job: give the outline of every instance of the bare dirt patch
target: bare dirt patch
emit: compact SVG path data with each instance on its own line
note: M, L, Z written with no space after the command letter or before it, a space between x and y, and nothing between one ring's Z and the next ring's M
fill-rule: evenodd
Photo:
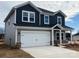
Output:
M65 48L70 49L77 51L79 51L79 44L75 43L73 44L69 44L65 45L64 49Z

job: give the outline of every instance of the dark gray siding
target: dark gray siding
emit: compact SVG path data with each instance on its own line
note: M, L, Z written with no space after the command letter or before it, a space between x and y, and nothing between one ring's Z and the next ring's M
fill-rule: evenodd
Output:
M55 15L54 16L50 16L50 24L52 27L57 24L57 19Z
M58 13L55 15L56 19L57 19L57 16L61 16L62 18L62 26L65 26L65 17L60 13ZM57 20L56 20L56 21L57 21Z
M63 27L65 23L64 17L65 16L61 15L61 13L59 13L55 15L49 15L49 24L44 24L44 15L42 14L40 15L41 17L40 18L41 22L39 26L39 13L36 9L35 9L34 9L30 4L26 5L17 9L16 10L16 25L19 26L28 26L41 27L52 27L57 24L57 16L62 16L62 21ZM35 23L22 22L22 10L30 11L35 12Z
M45 27L43 26L48 27L54 27L52 26L56 25L57 21L56 23L56 17L54 16L49 15L49 24L44 24L44 16L45 15L41 14L41 26Z
M41 25L39 26L47 27L51 27L50 24L50 16L49 19L49 24L44 24L44 16L45 15L41 14Z
M38 26L39 24L39 12L33 8L33 7L28 4L29 5L26 5L17 9L16 12L17 10L16 20L16 24L19 26ZM30 11L35 12L35 23L22 22L22 10Z

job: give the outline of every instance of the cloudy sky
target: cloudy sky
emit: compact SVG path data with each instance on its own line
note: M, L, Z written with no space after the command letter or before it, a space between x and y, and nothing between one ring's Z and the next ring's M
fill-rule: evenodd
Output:
M66 20L65 18L66 24L67 25L75 29L73 32L73 33L77 33L75 32L79 31L79 1L32 1L32 4L33 2L36 6L46 9L53 11L61 10L62 11L67 15L67 16ZM12 7L25 2L26 1L0 1L0 27L4 27L5 26L3 21L4 21L5 18L11 9Z

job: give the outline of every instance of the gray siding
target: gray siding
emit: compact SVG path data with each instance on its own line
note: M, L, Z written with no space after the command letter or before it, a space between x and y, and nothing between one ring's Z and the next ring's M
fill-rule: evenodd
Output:
M15 42L15 31L16 29L14 25L15 21L15 13L13 13L9 19L5 24L5 43L8 45L10 45L10 38L11 40L11 46L14 46Z
M77 36L73 36L73 41L77 41L78 40L79 42L79 35L75 35Z

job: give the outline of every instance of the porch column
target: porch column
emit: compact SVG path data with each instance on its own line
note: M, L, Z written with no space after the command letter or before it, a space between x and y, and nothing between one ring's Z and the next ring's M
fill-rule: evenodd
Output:
M17 42L17 30L16 28L15 35L15 42Z
M54 30L52 28L52 45L54 45Z
M72 43L72 30L70 30L70 37Z
M60 46L62 43L61 32L61 30L59 30L60 32Z

